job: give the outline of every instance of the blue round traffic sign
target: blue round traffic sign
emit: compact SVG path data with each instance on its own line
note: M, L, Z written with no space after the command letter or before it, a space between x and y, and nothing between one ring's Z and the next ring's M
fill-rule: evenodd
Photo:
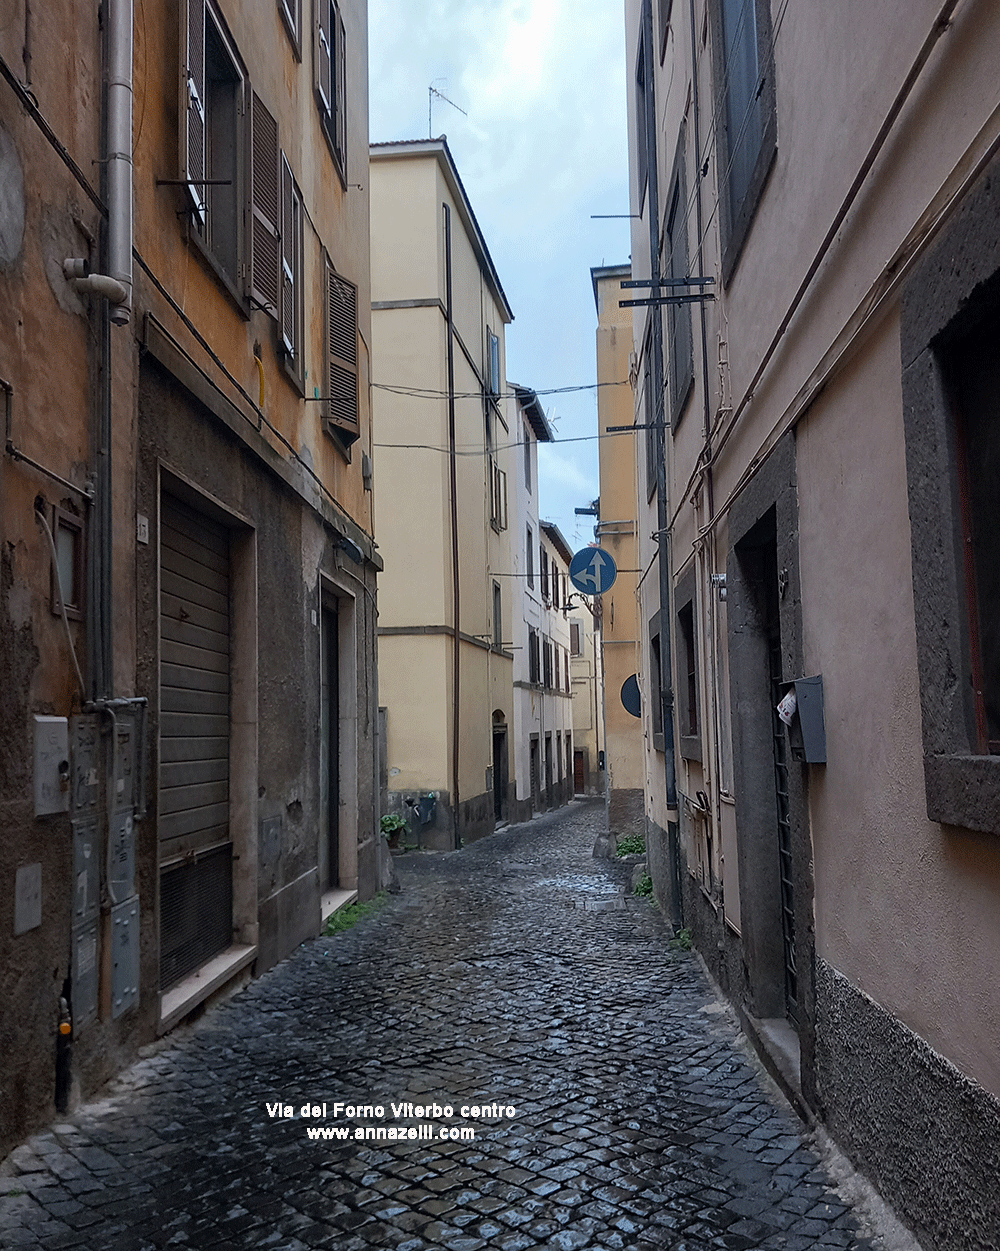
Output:
M570 579L578 590L586 594L602 594L608 591L615 581L617 574L616 563L609 553L600 547L588 547L576 552L569 566Z

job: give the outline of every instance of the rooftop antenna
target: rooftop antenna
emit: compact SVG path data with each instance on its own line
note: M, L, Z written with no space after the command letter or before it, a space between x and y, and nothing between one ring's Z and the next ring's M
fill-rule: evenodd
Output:
M451 100L434 86L433 83L428 87L428 137L430 140L433 136L432 129L432 110L433 98L437 97L449 104L465 116L468 116L467 112ZM447 81L442 78L433 81Z

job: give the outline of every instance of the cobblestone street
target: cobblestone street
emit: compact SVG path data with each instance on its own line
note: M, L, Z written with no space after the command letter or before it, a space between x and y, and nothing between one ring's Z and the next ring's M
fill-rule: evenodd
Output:
M668 1247L678 1251L761 1247L796 1251L872 1246L801 1135L801 1124L770 1090L737 1041L730 1016L716 1001L693 954L669 950L664 924L647 899L624 898L625 866L594 861L590 854L604 806L577 803L446 856L410 854L398 861L403 892L341 936L317 939L134 1067L105 1094L13 1153L0 1176L0 1246L128 1251L166 1247L423 1251ZM429 1125L433 1140L311 1141L307 1128L388 1128ZM382 1105L386 1115L334 1119L336 1103ZM516 1116L462 1118L460 1106L513 1106ZM475 1141L439 1140L438 1132L469 1125ZM398 1103L431 1105L425 1115L392 1113ZM299 1116L305 1103L327 1107L326 1119Z

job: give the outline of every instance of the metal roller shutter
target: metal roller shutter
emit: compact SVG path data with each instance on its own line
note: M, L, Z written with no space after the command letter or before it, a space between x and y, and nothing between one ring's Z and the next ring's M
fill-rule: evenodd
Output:
M232 925L232 883L229 817L230 639L230 568L228 531L171 496L163 496L160 525L160 769L158 815L160 875L160 985L165 989L230 944Z

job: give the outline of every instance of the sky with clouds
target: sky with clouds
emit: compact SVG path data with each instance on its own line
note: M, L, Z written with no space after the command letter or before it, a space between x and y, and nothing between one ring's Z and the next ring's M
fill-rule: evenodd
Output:
M369 0L370 134L374 142L428 137L428 87L432 84L468 115L434 98L431 133L446 136L516 319L506 332L508 378L539 391L595 383L595 311L590 266L627 262L630 248L628 220L592 220L591 214L628 213L628 187L623 4L618 0L472 0ZM595 390L540 397L557 439L584 439L543 447L539 458L541 515L557 524L574 549L593 539L593 518L574 516L574 507L588 505L599 492L597 444L597 405Z

